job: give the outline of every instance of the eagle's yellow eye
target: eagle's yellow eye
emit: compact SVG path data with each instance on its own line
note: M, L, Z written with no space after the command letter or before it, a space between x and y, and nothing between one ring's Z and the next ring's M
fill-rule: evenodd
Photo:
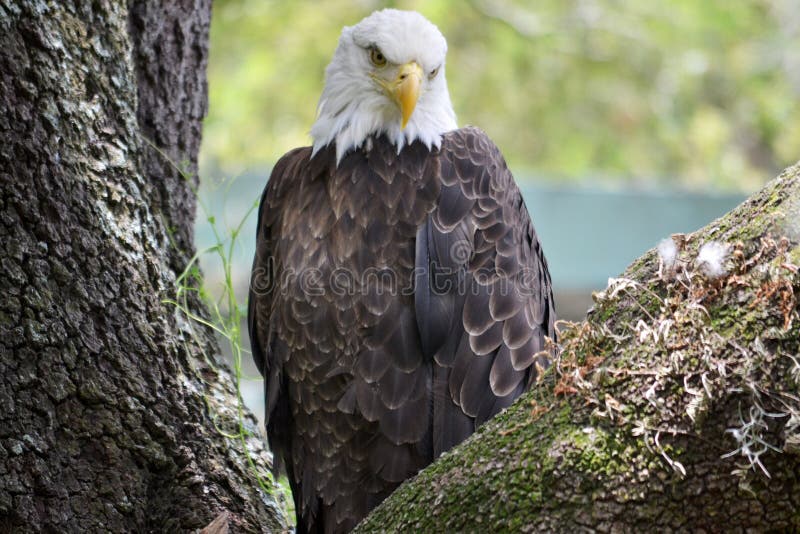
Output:
M436 67L435 69L431 70L428 74L429 79L432 79L436 77L440 69L440 67Z
M386 66L387 61L386 57L382 53L377 47L371 47L370 50L370 59L373 64L378 67Z

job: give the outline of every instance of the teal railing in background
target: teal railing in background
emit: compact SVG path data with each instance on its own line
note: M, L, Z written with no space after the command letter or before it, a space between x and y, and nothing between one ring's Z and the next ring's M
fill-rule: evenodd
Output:
M604 288L609 277L617 276L635 259L662 239L674 233L687 233L697 230L727 212L744 200L744 195L726 194L707 194L658 190L633 190L548 187L526 183L521 189L546 254L556 295L557 311L561 317L573 320L580 319L591 304L591 291Z
M694 231L736 206L745 197L733 194L706 194L671 191L557 187L522 181L522 192L547 256L561 314L573 318L585 311L575 307L587 303L591 291L605 287L608 278L620 274L631 261L672 233ZM201 187L201 198L212 216L230 226L235 226L248 209L260 196L269 172L242 175L227 186ZM255 231L255 212L245 225L234 254L234 278L237 290L244 297L254 249ZM213 234L204 214L199 212L195 239L199 248L213 244ZM213 264L204 264L204 272L211 290L221 281ZM580 302L574 304L570 302L577 298Z

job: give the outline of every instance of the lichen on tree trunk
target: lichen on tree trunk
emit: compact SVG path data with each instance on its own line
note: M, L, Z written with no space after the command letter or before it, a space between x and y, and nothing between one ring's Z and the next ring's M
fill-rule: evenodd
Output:
M678 255L674 264L653 249L631 265L624 274L595 296L595 306L583 324L561 325L561 352L545 379L508 410L481 428L477 434L399 488L358 527L356 531L497 532L538 531L659 531L701 529L708 531L800 531L800 290L800 164L789 169L733 212L694 234L673 237ZM712 240L725 248L724 274L718 276L698 259L698 249Z
M214 426L235 426L237 397L229 374L204 356L219 353L210 334L189 335L188 326L165 300L174 294L176 277L193 253L191 238L195 207L191 185L169 160L194 170L206 106L205 76L210 0L175 2L60 1L20 0L0 3L0 290L0 531L114 532L187 531L204 527L224 511L232 524L246 531L280 531L286 524L273 496L259 488L254 471L267 472L270 458L257 436L247 440L255 464L251 468L239 441L224 438Z

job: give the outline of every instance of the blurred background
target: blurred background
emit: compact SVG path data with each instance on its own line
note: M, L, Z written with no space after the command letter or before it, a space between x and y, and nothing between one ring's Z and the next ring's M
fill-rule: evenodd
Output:
M210 217L224 241L257 201L276 159L292 148L310 144L309 131L323 84L323 71L333 53L342 27L354 24L374 10L386 7L418 10L438 26L448 40L447 80L460 125L480 125L502 150L521 187L550 264L560 317L579 320L591 304L591 291L601 289L631 261L672 233L694 231L733 207L800 156L800 12L796 0L670 0L541 0L534 2L504 0L442 1L304 1L214 0L208 73L210 103L201 152L201 210L198 214L197 243L200 249L216 243ZM246 218L231 254L233 286L244 307L255 233L255 212ZM219 294L225 285L222 266L206 255L202 264L209 292ZM244 396L254 410L263 412L260 380L250 382ZM258 376L253 366L245 374Z

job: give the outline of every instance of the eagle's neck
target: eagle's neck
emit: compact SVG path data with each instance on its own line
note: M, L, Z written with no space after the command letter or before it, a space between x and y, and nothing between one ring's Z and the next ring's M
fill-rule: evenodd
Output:
M332 143L336 145L337 165L348 152L362 147L368 138L385 135L396 148L398 153L406 146L418 140L429 148L440 147L443 134L458 127L446 85L441 89L423 96L419 101L405 129L400 129L400 113L396 106L388 102L383 95L373 91L351 94L347 90L335 92L328 83L323 93L319 107L319 115L311 130L314 154Z

